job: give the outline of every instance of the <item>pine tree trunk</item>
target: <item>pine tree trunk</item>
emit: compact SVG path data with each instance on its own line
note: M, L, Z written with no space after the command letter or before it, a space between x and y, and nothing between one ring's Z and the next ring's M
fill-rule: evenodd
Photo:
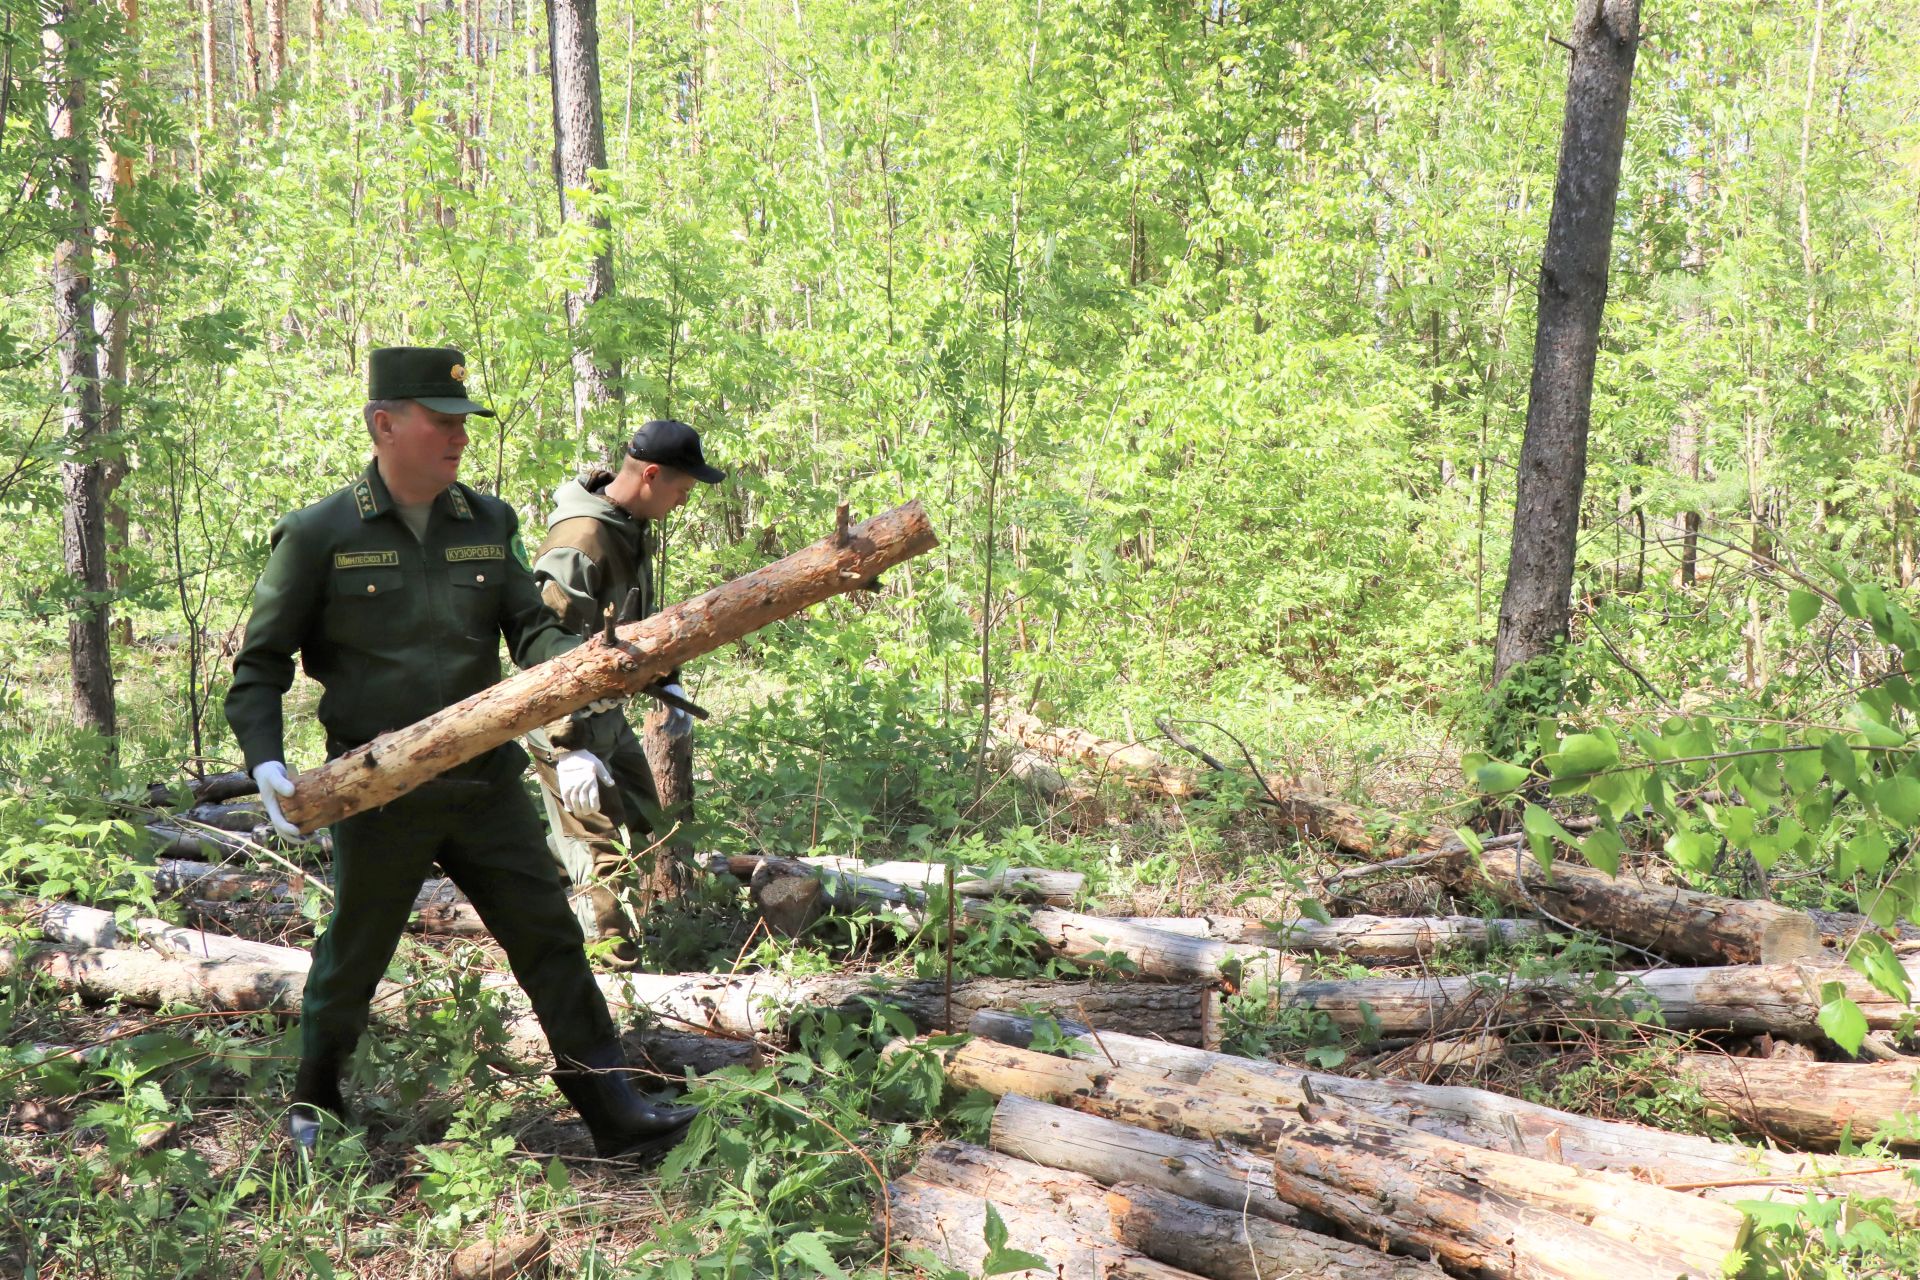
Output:
M268 36L268 61L271 83L277 84L287 70L288 62L287 37L287 0L267 0Z
M617 357L598 364L586 330L587 311L615 291L609 221L603 216L587 217L572 193L593 189L592 171L607 168L597 36L597 0L547 0L554 137L554 172L563 222L588 222L599 235L586 278L567 294L566 306L572 339L576 421L584 445L586 424L599 408L619 402L619 363ZM589 455L605 452L587 447Z
M651 903L678 898L689 884L688 858L692 853L692 844L686 825L693 819L693 731L674 736L666 731L668 708L655 704L644 718L643 747L654 782L664 824L654 835L666 842L655 851L648 895ZM669 834L677 824L680 829Z
M84 597L74 602L68 625L74 723L110 737L116 732L116 717L110 650L103 463L87 455L97 446L102 420L98 335L94 324L91 275L94 232L85 149L71 144L56 154L53 205L61 224L50 273L57 329L56 341L65 407L64 428L68 458L59 465L64 503L62 543L64 567ZM48 129L57 146L85 138L86 85L76 67L78 59L67 34L75 20L74 0L60 0L42 34L46 63L55 81L47 98Z
M200 0L202 126L210 135L215 125L216 113L217 71L217 37L215 21L214 0Z
M1493 674L1496 685L1510 668L1551 651L1567 635L1599 330L1608 288L1608 268L1632 74L1639 35L1639 0L1578 0L1570 41L1574 49L1553 207L1542 257L1533 376L1519 466L1509 572L1500 610Z
M244 39L245 64L244 68L246 88L249 98L257 97L261 88L261 56L257 36L257 22L252 0L238 0L238 16Z

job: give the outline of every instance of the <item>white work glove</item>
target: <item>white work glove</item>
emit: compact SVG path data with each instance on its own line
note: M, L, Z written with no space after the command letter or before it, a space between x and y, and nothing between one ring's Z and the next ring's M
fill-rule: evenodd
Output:
M623 708L627 700L625 696L597 699L591 702L583 709L584 713L591 714L599 714Z
M251 775L257 786L272 827L281 836L295 840L305 840L300 830L286 818L279 804L279 799L293 796L295 787L281 761L268 761L255 768Z
M584 817L601 813L601 785L612 786L613 778L601 760L589 750L568 750L556 759L555 768L558 788L564 807L574 815Z
M681 708L668 705L663 727L668 736L676 738L688 735L692 731L693 717L689 712ZM688 700L684 688L677 682L662 685L664 691L680 699Z

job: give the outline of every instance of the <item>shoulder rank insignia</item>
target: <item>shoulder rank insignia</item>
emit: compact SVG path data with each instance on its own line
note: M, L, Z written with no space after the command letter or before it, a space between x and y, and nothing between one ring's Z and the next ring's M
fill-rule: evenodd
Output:
M359 513L363 519L371 518L377 511L375 500L369 482L363 479L355 484L353 491Z
M449 502L452 512L456 518L464 520L472 519L472 513L471 508L461 489L458 485L452 485L447 491Z
M505 548L497 543L448 547L445 552L445 559L450 562L461 562L485 560L499 560L505 558Z
M399 553L392 550L344 553L336 553L333 558L334 567L341 570L374 567L399 566Z

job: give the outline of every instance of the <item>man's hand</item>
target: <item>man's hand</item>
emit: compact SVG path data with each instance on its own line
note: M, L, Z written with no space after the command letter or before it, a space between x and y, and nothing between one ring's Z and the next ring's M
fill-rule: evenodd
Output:
M597 699L589 703L583 710L591 714L600 714L611 711L622 709L627 701L626 696Z
M554 761L558 788L564 807L576 816L584 817L601 813L600 787L612 785L613 779L603 762L590 751L577 749L565 752Z
M294 840L305 840L299 829L286 818L279 804L280 799L290 797L295 793L295 787L281 761L266 761L251 773L261 795L269 820L274 830L283 837Z
M692 731L693 717L684 707L666 703L667 711L663 727L668 736L677 738L686 736ZM683 702L690 702L681 684L674 682L661 686L664 692Z

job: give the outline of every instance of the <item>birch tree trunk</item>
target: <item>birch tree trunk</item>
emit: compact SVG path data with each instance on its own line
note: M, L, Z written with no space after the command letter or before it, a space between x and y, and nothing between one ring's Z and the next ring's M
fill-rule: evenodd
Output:
M1554 200L1542 259L1534 363L1525 433L1520 457L1508 579L1501 602L1493 675L1497 685L1511 668L1546 653L1567 635L1598 337L1608 286L1608 268L1632 74L1638 45L1639 0L1578 0L1570 40L1573 50Z
M72 713L76 724L111 737L116 729L107 601L110 593L105 546L105 502L101 461L88 455L97 446L102 420L98 338L93 315L91 271L94 231L89 180L89 151L83 119L88 89L79 69L72 34L80 15L75 0L61 0L50 7L41 39L51 80L46 109L54 148L53 209L61 224L50 272L57 329L56 339L62 388L66 458L59 464L64 501L63 557L66 570L82 594L69 616Z

